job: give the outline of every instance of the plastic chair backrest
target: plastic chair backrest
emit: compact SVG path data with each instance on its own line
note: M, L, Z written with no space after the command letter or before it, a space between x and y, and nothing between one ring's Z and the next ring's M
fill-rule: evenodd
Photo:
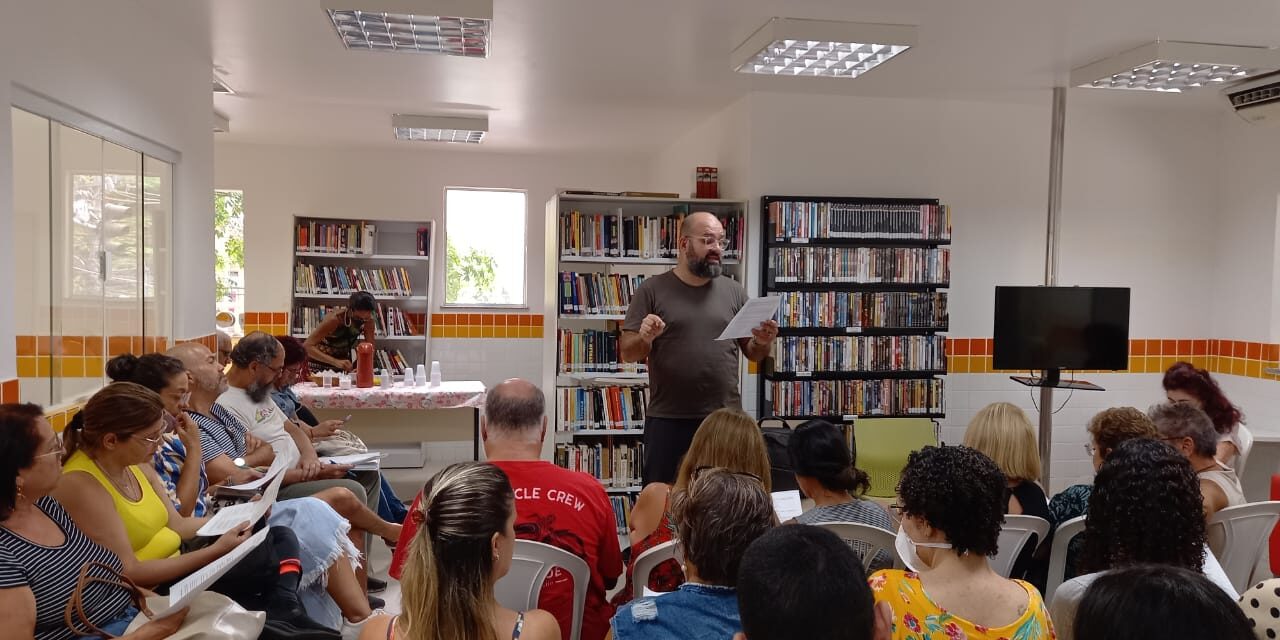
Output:
M1245 465L1248 461L1248 457L1254 442L1254 437L1251 431L1243 425L1237 425L1237 439L1239 443L1239 451L1233 466L1237 476L1243 483Z
M1280 500L1246 504L1222 509L1210 517L1208 527L1210 546L1235 589L1242 593L1250 584L1251 576L1274 526L1280 518Z
M1023 515L1006 515L1004 524L1001 529L998 540L998 554L990 560L991 569L1005 578L1010 577L1015 561L1025 545L1029 543L1033 535L1037 536L1037 540L1041 542L1045 540L1051 527L1050 523L1045 519L1033 516Z
M495 597L502 606L519 611L536 609L543 584L552 569L559 568L570 573L573 583L573 614L570 640L579 640L590 573L590 569L584 560L562 549L542 543L517 539L515 543L510 571L495 586Z
M1068 550L1072 540L1084 531L1086 516L1079 516L1061 523L1056 529L1052 543L1048 569L1047 583L1044 598L1045 602L1051 602L1053 594L1065 579Z
M656 566L667 560L674 560L682 564L683 560L675 541L667 541L651 548L639 555L635 560L633 574L632 594L633 598L642 597L648 584L650 574Z
M871 573L870 564L882 550L893 559L893 568L900 569L905 567L904 561L898 556L895 546L896 533L863 523L847 522L824 522L812 524L831 531L851 546L859 558L866 573Z
M854 423L854 438L856 442L857 466L868 474L871 485L867 496L886 498L894 497L899 479L909 453L937 443L936 429L932 420L925 418L859 418Z

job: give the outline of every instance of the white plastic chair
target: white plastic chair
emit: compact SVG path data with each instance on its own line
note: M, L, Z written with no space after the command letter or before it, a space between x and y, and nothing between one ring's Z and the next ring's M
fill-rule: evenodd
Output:
M1243 425L1237 425L1237 439L1239 443L1239 449L1237 457L1232 465L1237 477L1243 480L1245 466L1254 442L1254 437L1251 431Z
M882 550L892 558L894 568L905 568L904 561L897 555L895 546L896 534L887 530L863 523L847 522L823 522L812 525L830 530L852 547L859 555L865 571L870 574L869 565ZM851 544L857 542L865 546L865 552L859 552L859 546Z
M1242 592L1250 586L1252 574L1266 546L1267 540L1280 517L1280 500L1246 504L1222 509L1209 518L1208 529L1210 548L1218 559L1224 571L1238 592Z
M552 568L558 567L566 571L572 576L574 597L573 602L573 613L570 640L579 640L590 573L590 569L584 560L568 552L554 546L527 540L516 540L510 570L495 586L495 597L502 606L517 610L529 610L537 608L540 594L544 581Z
M667 560L675 560L682 563L683 561L675 541L667 541L649 549L636 558L633 571L632 598L638 598L643 596L651 573L656 566Z
M1070 543L1078 535L1084 532L1086 516L1079 516L1061 523L1056 529L1051 547L1046 588L1044 598L1045 602L1052 602L1053 594L1065 579L1067 555Z
M1036 535L1038 542L1043 542L1046 538L1051 526L1047 520L1038 517L1025 515L1006 515L1004 524L1001 529L998 540L998 554L990 560L991 567L995 572L1005 577L1010 577L1015 561L1026 544Z

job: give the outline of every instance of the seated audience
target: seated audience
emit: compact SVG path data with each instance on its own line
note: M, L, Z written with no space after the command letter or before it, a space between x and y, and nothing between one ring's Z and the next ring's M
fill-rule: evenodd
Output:
M971 448L960 446L938 447L929 446L909 455L898 486L901 521L897 549L911 571L887 570L874 573L869 580L876 601L892 605L893 638L900 640L941 640L949 638L1047 640L1053 637L1054 630L1038 591L1027 582L1005 578L990 568L989 558L995 554L1007 501L1005 476L991 459Z
M1245 430L1242 412L1228 400L1218 384L1206 370L1197 368L1186 362L1178 362L1167 370L1162 381L1168 403L1187 403L1205 412L1211 418L1218 440L1214 457L1227 465L1233 466L1241 448L1241 430Z
M794 522L800 524L813 524L829 522L851 522L869 525L892 531L895 527L885 508L863 496L870 486L870 480L866 473L856 467L852 455L843 435L835 425L822 420L811 420L797 427L789 437L788 451L800 490L815 503L815 507L795 518ZM864 557L868 547L863 543L854 541L854 549L860 558L869 562L871 570L892 567L893 561L889 554L882 551L874 559Z
M504 473L497 466L472 461L450 465L429 480L422 491L423 499L410 513L417 526L406 560L402 582L402 613L397 616L378 615L364 628L359 640L439 640L484 639L559 640L561 633L554 616L540 609L516 612L500 605L494 597L494 585L509 571L516 539L514 492Z
M377 305L373 295L364 291L358 291L351 294L346 306L329 312L307 338L304 344L310 359L309 368L314 371L330 370L350 371L355 368L350 355L360 341L375 343L375 324L372 317Z
M355 622L366 618L373 613L357 580L355 569L360 553L347 537L351 525L325 503L317 498L298 498L277 502L268 518L269 525L289 528L298 537L301 565L300 598L311 617L329 627L340 628L344 619ZM158 393L165 408L164 418L170 429L176 428L190 445L183 449L180 440L170 431L166 432L153 461L156 473L168 491L170 500L182 515L211 515L205 468L201 455L201 430L183 409L190 395L190 378L181 360L152 352L139 357L127 354L114 357L107 363L107 374L115 381L139 384ZM227 480L235 484L261 475L247 468ZM183 485L191 475L202 479L198 488L194 482ZM213 451L214 456L226 457L222 451ZM180 505L190 507L185 514Z
M1253 630L1254 634L1258 640L1274 640L1280 637L1280 579L1270 579L1261 581L1243 593L1238 603Z
M120 558L85 535L56 500L49 496L61 477L60 459L64 450L39 406L32 404L4 404L0 406L0 610L6 611L4 637L19 640L73 640L79 636L68 627L63 614L76 588L80 567L93 562L104 564L118 572L124 570ZM82 592L83 622L126 640L151 640L165 638L177 631L185 619L186 611L148 622L129 635L122 635L138 612L125 591L93 583ZM89 569L90 577L109 579L109 573L97 567Z
M742 631L734 636L734 640L889 640L892 623L889 606L876 607L862 567L855 554L832 532L814 526L787 526L770 529L749 546L742 559L737 585Z
M123 564L123 573L142 587L162 589L225 555L250 537L253 524L246 522L209 543L193 544L190 553L180 553L183 542L193 542L206 519L180 516L169 499L151 464L165 427L163 405L158 395L142 386L126 382L111 383L93 395L63 433L66 452L62 477L53 495L89 537L118 556ZM270 527L266 541L252 551L211 587L251 610L266 610L268 637L337 638L338 633L306 617L297 595L301 574L297 537L286 527Z
M1052 523L1052 516L1048 508L1046 495L1038 483L1041 470L1041 464L1035 428L1020 408L1008 402L996 402L981 409L969 423L964 436L963 444L980 452L993 460L1005 476L1009 494L1007 513L1036 516ZM1026 579L1042 591L1045 587L1049 552L1052 541L1051 534L1043 543L1035 536L1024 546L1012 568L1011 577Z
M736 589L743 556L750 544L778 523L771 498L759 476L712 467L696 471L685 489L673 492L671 508L684 561L686 581L673 592L654 597L642 597L620 607L611 622L611 637L617 640L641 638L648 640L672 640L688 638L731 638L741 627Z
M523 379L510 379L487 391L484 414L481 418L481 432L487 461L502 470L508 477L515 493L516 537L559 547L586 561L590 572L580 638L584 640L600 640L606 633L615 608L606 601L606 591L614 586L623 569L614 513L608 497L600 483L590 474L568 470L540 458L547 425L543 393L538 387ZM568 572L553 570L544 584L538 606L554 614L566 640L571 632L573 608L573 584ZM411 520L406 522L392 560L390 574L398 578L408 554L408 547L417 527ZM411 513L423 499L420 493L410 508Z
M1192 570L1165 565L1141 565L1109 572L1098 578L1087 590L1074 617L1075 637L1092 640L1254 640L1249 621L1232 600L1203 576ZM1267 619L1274 619L1272 613L1265 613Z
M1233 598L1236 594L1207 547L1198 484L1188 461L1164 442L1137 437L1117 446L1098 471L1089 506L1080 565L1083 574L1063 583L1055 592L1050 608L1060 638L1089 637L1073 635L1072 624L1078 604L1085 590L1105 572L1139 564L1158 564L1203 572Z
M1153 439L1158 438L1158 433L1153 423L1144 413L1134 407L1119 407L1104 410L1095 415L1088 423L1087 430L1090 435L1090 442L1085 448L1092 458L1095 474L1104 461L1119 444L1130 439L1139 438ZM1086 515L1093 484L1077 484L1069 487L1054 496L1049 502L1049 510L1055 527L1069 520ZM1078 536L1069 542L1066 564L1065 579L1075 577L1078 556L1083 544L1083 536Z
M670 514L670 494L686 489L695 471L703 467L722 467L732 471L749 473L762 478L766 492L771 491L770 463L762 434L755 421L740 411L721 409L710 414L700 425L687 452L682 459L674 486L663 483L650 483L643 488L632 510L630 538L630 561L627 567L625 583L611 601L618 606L633 599L631 586L635 560L646 551L673 539L675 526ZM648 589L658 592L670 592L686 579L677 561L669 560L656 566L650 574Z
M1247 503L1238 478L1233 470L1220 463L1215 457L1218 444L1217 434L1209 417L1201 410L1188 403L1167 403L1151 407L1149 415L1164 441L1169 443L1188 459L1199 480L1204 506L1204 516L1208 518L1222 509Z

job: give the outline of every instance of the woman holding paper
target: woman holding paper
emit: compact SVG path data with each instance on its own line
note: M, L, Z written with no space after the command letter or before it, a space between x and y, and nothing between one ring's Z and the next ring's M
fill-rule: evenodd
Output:
M62 478L53 495L91 539L121 558L125 575L143 587L163 589L234 550L250 536L253 523L247 522L222 534L211 544L184 554L179 550L184 540L193 540L206 519L181 516L165 496L165 489L150 464L165 428L163 403L158 395L139 384L112 382L91 397L64 432L65 455ZM267 623L263 638L336 639L338 634L306 617L296 592L301 576L297 538L287 527L271 527L264 543L247 554L211 587L252 610L266 610Z

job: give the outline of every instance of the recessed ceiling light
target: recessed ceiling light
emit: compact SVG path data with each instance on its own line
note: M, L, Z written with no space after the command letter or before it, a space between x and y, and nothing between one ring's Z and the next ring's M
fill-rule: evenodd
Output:
M741 73L773 75L855 78L904 52L917 43L915 26L782 18L775 17L746 39L731 55L731 62L735 70Z
M212 90L214 94L234 95L235 91L228 86L225 82L215 75L212 77Z
M1175 93L1204 86L1220 85L1280 69L1280 50L1261 47L1166 41L1156 41L1073 70L1069 79L1073 86L1089 88L1134 90Z
M396 114L391 120L395 136L398 140L458 143L481 143L488 130L488 117L473 118L428 116Z
M403 0L346 0L347 9L325 9L346 49L440 54L484 58L488 56L492 17L492 2L488 0L439 0L407 2ZM377 10L354 5L379 5Z

